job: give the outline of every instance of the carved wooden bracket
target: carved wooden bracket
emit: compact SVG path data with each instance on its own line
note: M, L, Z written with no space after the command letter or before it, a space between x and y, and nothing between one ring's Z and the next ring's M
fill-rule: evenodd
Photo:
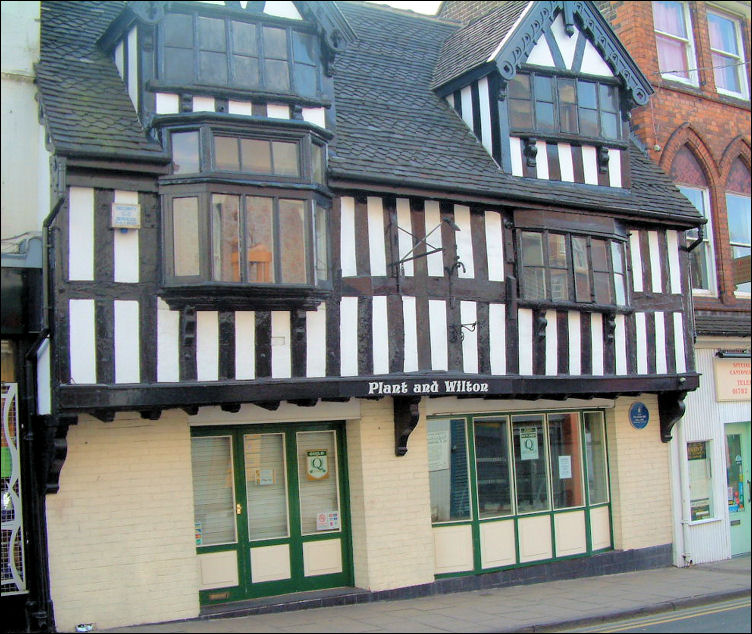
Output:
M598 168L600 173L607 173L608 171L609 161L610 157L608 148L604 146L599 146L597 149L597 160Z
M547 312L544 310L534 310L533 325L535 337L538 339L545 339L548 322L545 316Z
M669 442L672 437L672 428L682 417L685 413L686 407L684 400L687 392L679 391L661 393L658 397L660 428L661 441L665 443Z
M526 158L526 163L528 167L536 167L536 159L538 150L537 145L537 139L532 137L528 138L524 138L523 141L524 142L523 153Z
M616 318L616 313L606 313L604 316L605 332L606 338L609 343L614 341L616 324L615 322Z
M62 415L56 417L48 415L34 417L34 435L40 481L44 483L43 488L44 493L57 493L59 489L59 480L61 471L67 455L67 434L69 426L77 423L77 416Z
M410 435L418 423L419 417L419 407L420 397L412 396L406 397L393 397L395 437L395 456L404 456L407 452L407 442Z

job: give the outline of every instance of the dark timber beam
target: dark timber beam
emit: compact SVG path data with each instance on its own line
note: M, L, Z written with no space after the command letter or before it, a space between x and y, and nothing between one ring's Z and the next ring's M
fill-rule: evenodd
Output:
M675 391L660 393L658 397L661 441L667 443L671 440L673 427L685 413L686 407L684 400L686 396L686 392Z
M407 454L407 442L410 435L418 423L419 417L419 407L420 397L412 396L408 397L393 397L395 436L395 455L399 457Z

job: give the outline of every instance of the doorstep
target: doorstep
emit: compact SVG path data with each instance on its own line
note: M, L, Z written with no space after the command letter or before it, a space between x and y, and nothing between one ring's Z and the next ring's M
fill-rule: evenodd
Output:
M371 592L353 587L342 587L322 590L285 594L201 607L199 619L227 618L308 609L312 608L351 605L369 600Z

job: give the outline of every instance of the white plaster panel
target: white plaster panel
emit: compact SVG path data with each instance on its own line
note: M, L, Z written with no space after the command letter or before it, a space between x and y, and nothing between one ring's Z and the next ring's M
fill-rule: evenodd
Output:
M374 296L372 299L372 334L373 366L373 374L389 374L389 328L387 314L387 296Z
M216 107L215 101L214 97L198 96L194 96L192 102L193 112L198 112L203 111L214 112Z
M600 313L591 313L591 339L592 375L603 375L604 371L603 318Z
M485 211L485 218L486 247L487 255L488 279L491 281L504 281L504 276L503 231L502 226L501 213L494 211Z
M622 188L621 158L621 151L613 148L608 149L609 160L608 164L609 184L611 187Z
M114 61L120 77L124 80L124 43L122 39L116 46L114 52Z
M271 362L272 378L288 378L291 376L292 352L290 311L271 311Z
M404 372L414 372L419 370L418 357L417 326L416 305L416 297L402 296L403 312L404 334Z
M581 319L579 311L568 311L568 341L569 363L569 375L577 375L581 374Z
M632 229L629 233L629 241L632 267L633 287L633 292L643 292L643 274L640 244L640 232L636 229Z
M557 558L586 552L587 546L586 539L585 510L566 513L559 513L554 515L556 554Z
M462 118L470 130L473 130L474 118L474 114L472 104L472 94L470 85L461 89L460 94L461 100Z
M572 148L570 144L566 143L558 143L558 157L561 176L561 180L565 182L574 182L574 171L572 155Z
M94 192L93 188L69 187L69 217L68 280L94 280Z
M172 311L164 300L158 298L157 323L157 382L176 382L180 381L179 368L179 311Z
M139 275L140 253L139 248L140 230L135 229L115 230L113 238L114 256L114 281L121 283L139 283ZM124 204L138 204L138 192L116 190L114 196L114 202Z
M196 353L197 381L214 381L218 380L219 342L218 311L196 311Z
M552 546L550 515L547 515L532 517L523 517L518 520L518 528L520 563L553 558Z
M669 272L670 282L670 292L673 294L681 294L681 279L679 253L679 247L678 234L676 230L667 230L667 241Z
M247 380L255 378L255 311L235 311L235 378L238 380Z
M506 375L506 329L505 304L490 303L489 306L489 338L491 374L496 375Z
M471 525L454 526L439 526L433 528L434 541L435 573L440 574L473 570L473 551Z
M581 148L584 178L586 184L594 185L598 185L598 173L597 156L595 147L583 145Z
M263 12L268 15L295 20L302 20L302 17L296 8L293 2L286 0L270 0L265 3Z
M636 346L637 368L637 374L647 374L648 369L647 356L647 342L646 319L645 313L635 313Z
M454 221L460 230L454 233L456 241L457 250L457 254L464 265L464 269L460 267L457 273L458 277L470 279L474 278L474 257L472 239L472 234L470 208L463 205L454 205Z
M139 94L138 85L138 75L139 49L137 41L137 28L134 26L129 32L127 37L128 55L127 81L128 93L136 111L138 112L139 108L138 98Z
M276 104L269 103L267 106L267 118L290 119L290 110L289 105L285 104Z
M438 201L425 201L424 213L425 219L426 249L430 250L434 248L438 249L442 248L441 222L440 209ZM427 263L427 271L429 276L444 277L443 258L443 253L439 251L431 254L426 257Z
M322 128L326 128L325 110L322 106L318 108L302 108L302 114L303 120L318 126Z
M232 100L228 100L228 113L238 115L252 116L252 102L246 101Z
M492 152L492 135L490 111L490 104L488 82L488 77L483 77L478 82L480 107L481 135L481 140L482 144L489 154Z
M545 316L547 323L546 328L545 351L545 369L546 375L553 376L558 375L558 335L557 310L547 310Z
M307 577L326 574L333 574L342 572L341 543L340 539L331 539L327 540L304 542L303 547L304 569L304 575Z
M509 136L510 155L512 171L512 175L517 176L523 176L524 172L523 167L522 146L521 139L518 137Z
M536 178L548 180L549 178L549 171L547 149L547 141L538 140L536 143L537 152L536 159Z
M397 230L398 240L399 258L401 259L413 254L410 253L413 247L413 236L411 217L410 204L409 199L399 197L396 201L398 232ZM402 268L404 275L408 277L413 276L414 272L414 267L413 260L409 260L403 263Z
M369 250L370 272L372 276L386 276L386 259L384 227L383 202L381 197L373 197L369 196L367 199L367 214L368 228Z
M156 93L156 114L172 114L180 112L180 99L178 94L168 93Z
M627 375L627 353L626 330L626 320L624 314L617 314L615 320L615 329L614 333L615 343L615 373L618 375Z
M256 547L250 549L251 571L251 579L253 583L256 583L289 579L291 576L289 544L279 544L279 545Z
M525 63L541 66L550 67L555 67L555 63L550 48L544 35L542 33L532 50Z
M358 372L358 297L342 297L340 305L340 372L341 376L356 376Z
M140 383L140 337L139 333L140 315L139 301L127 300L114 300L114 366L116 383Z
M446 313L446 303L442 300L429 300L429 326L430 330L431 364L433 370L448 370L448 365L447 322Z
M513 519L494 522L485 522L480 524L481 565L484 569L516 564L515 531Z
M676 372L678 373L682 373L686 372L686 361L684 335L683 314L680 312L673 312L674 328L674 345Z
M613 77L613 73L607 64L589 40L586 41L581 68L581 72L586 74L604 77ZM581 33L578 37L585 37Z
M341 228L340 229L340 254L342 274L343 277L353 277L357 275L357 269L355 251L355 216L354 197L345 196L340 199Z
M660 252L659 248L658 235L657 231L649 231L648 236L649 254L651 270L651 288L654 293L662 293L662 283L660 261Z
M655 339L656 361L656 374L666 374L667 370L665 323L664 313L660 311L654 312L655 326Z
M463 371L468 374L478 374L478 368L477 326L471 331L463 329L462 349L463 361ZM476 303L471 301L460 301L460 318L462 324L472 324L477 322L477 310Z
M533 375L533 360L532 356L533 342L533 311L530 309L518 309L518 327L519 375Z
M571 37L566 31L562 15L560 12L551 26L551 31L562 55L566 68L571 70L573 62L578 39L583 36L575 26L575 31Z
M199 590L204 590L216 588L237 586L239 582L237 564L237 555L235 550L202 554L198 554L196 558L199 569L199 575L200 583Z
M92 384L97 382L96 369L95 314L95 301L88 299L71 299L69 304L70 375L72 384Z
M307 366L306 373L307 377L321 377L326 376L326 304L322 302L315 311L306 311L306 362Z

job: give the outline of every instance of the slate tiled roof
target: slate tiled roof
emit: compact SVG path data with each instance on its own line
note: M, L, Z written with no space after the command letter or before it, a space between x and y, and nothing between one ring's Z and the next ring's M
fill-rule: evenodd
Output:
M454 32L445 40L435 67L431 87L436 88L487 62L514 24L530 3L526 1L510 1Z
M698 336L728 336L749 337L752 331L752 319L749 312L733 312L697 310L695 313L695 329Z
M339 2L339 6L358 38L335 63L335 98L337 117L337 134L330 163L330 174L344 180L367 181L468 194L569 205L585 208L694 221L699 218L698 212L676 188L668 177L634 146L630 150L633 187L629 190L574 184L511 176L502 172L487 152L448 104L430 90L433 74L445 40L456 32L458 26L435 19L367 4Z
M157 159L163 154L161 146L147 138L113 61L96 48L95 42L124 7L124 2L41 2L41 50L37 73L40 96L52 141L56 151L64 154L72 152L97 156L128 157L142 159Z

